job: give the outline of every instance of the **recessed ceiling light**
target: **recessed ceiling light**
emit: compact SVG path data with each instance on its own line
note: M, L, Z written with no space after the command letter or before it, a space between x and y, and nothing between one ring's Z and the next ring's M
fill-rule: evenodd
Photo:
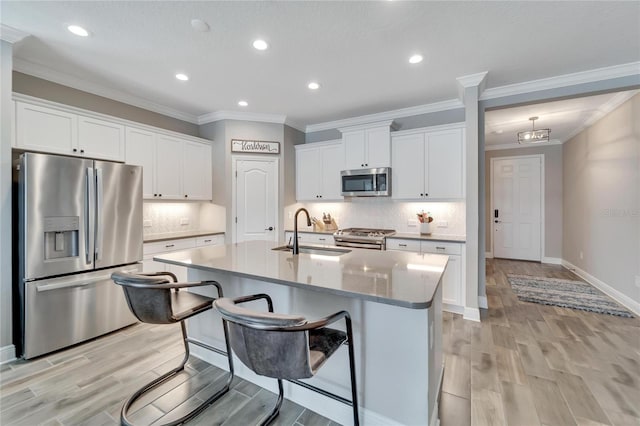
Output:
M242 100L238 102L238 105L242 107L244 107L248 106L248 102L243 100Z
M199 19L192 19L191 21L191 25L196 31L203 32L207 32L211 29L210 28L209 24L203 20Z
M415 54L409 58L409 62L412 64L416 64L422 62L423 58L423 56L418 54Z
M320 88L320 87L319 83L315 82L311 82L308 84L308 88L312 90L316 90Z
M269 47L267 42L261 39L258 39L253 42L253 47L258 50L265 50Z
M90 33L85 29L84 28L77 25L69 25L67 28L70 32L76 35L83 37L87 37Z
M187 74L179 73L175 75L175 78L181 81L188 81L189 79L190 78L186 75Z

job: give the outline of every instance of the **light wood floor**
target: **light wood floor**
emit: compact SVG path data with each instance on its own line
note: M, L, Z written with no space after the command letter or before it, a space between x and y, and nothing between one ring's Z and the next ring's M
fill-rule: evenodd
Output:
M461 316L445 313L443 336L446 365L440 414L442 426L493 425L531 426L536 425L640 425L640 321L518 301L506 280L506 273L577 279L573 274L559 266L490 259L487 263L487 291L489 310L483 312L482 323L464 321ZM122 402L137 388L179 363L182 356L179 327L136 325L85 344L28 362L20 361L0 367L0 425L117 425ZM224 372L194 358L186 371L137 405L132 419L142 425L166 422L214 391ZM270 410L277 396L238 378L228 394L193 421L189 425L253 425ZM325 418L285 400L277 425L336 425Z
M445 314L443 336L446 366L441 403L441 425L446 426L483 425L510 425L519 426L542 425L625 425L640 426L640 320L617 317L518 301L505 278L507 273L574 279L580 279L563 267L536 263L491 259L487 263L487 293L489 309L483 312L481 323L464 321L460 315Z

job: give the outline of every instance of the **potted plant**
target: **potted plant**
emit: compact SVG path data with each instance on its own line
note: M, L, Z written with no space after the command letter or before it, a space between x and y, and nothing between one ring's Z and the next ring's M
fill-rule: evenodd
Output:
M416 214L420 223L420 234L429 235L432 233L432 227L431 223L432 223L434 219L433 216L431 216L430 212L425 213L424 211L421 212Z

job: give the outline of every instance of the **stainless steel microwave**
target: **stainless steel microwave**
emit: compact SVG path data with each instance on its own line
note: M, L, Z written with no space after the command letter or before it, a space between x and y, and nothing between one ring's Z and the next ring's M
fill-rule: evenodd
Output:
M341 194L344 196L354 197L365 196L391 196L391 168L377 168L350 170L341 171Z

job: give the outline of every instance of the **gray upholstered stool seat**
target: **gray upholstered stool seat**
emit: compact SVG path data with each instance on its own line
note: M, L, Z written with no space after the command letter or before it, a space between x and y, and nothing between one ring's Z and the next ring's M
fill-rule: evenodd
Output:
M226 345L226 351L218 349L188 337L184 320L211 309L214 298L179 290L191 287L212 286L217 289L218 297L223 297L221 285L214 281L206 281L190 283L178 283L175 275L168 272L162 272L150 274L133 274L121 272L112 273L112 280L123 288L126 300L131 311L141 322L156 324L169 324L180 323L185 351L184 359L180 365L149 383L134 393L125 403L121 412L121 424L131 426L128 416L128 412L133 403L144 394L170 379L183 370L189 358L189 344L195 344L227 356L229 364L229 374L225 385L212 396L182 417L166 425L175 425L184 423L196 416L229 390L233 375L233 365L228 338L228 329L227 324L223 323Z
M304 316L273 313L273 303L268 295L261 294L233 299L221 298L214 301L214 306L229 325L229 343L234 352L243 363L257 374L278 379L279 394L276 406L261 424L268 425L278 416L283 397L283 389L282 380L287 380L352 406L354 415L354 424L359 425L352 327L348 312L342 311L321 319L309 322ZM352 398L348 400L299 380L313 377L328 358L343 344L347 344L349 351L349 358ZM268 305L268 312L250 310L237 305L264 298ZM326 326L344 317L346 324L346 332L326 327Z

